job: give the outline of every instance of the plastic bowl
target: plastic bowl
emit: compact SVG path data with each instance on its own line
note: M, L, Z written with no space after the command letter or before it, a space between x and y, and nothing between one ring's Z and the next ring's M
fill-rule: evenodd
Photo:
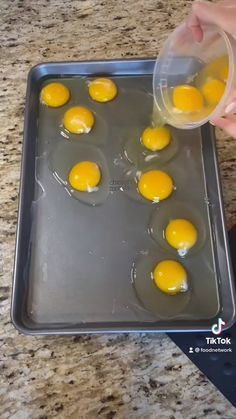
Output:
M193 37L192 33L185 22L173 32L168 39L157 60L155 65L153 79L154 108L153 113L153 121L154 125L158 125L166 123L181 129L190 129L198 127L209 121L225 114L225 108L231 102L232 94L236 87L236 72L235 68L236 58L236 42L231 36L215 26L206 26L202 27L204 36L202 42L196 42ZM205 101L202 111L191 112L181 112L174 107L173 102L173 92L175 87L181 85L193 85L200 89L200 84L204 82L202 75L209 64L215 63L215 68L210 77L219 78L214 72L223 71L221 59L228 63L229 70L224 93L218 104L209 106Z

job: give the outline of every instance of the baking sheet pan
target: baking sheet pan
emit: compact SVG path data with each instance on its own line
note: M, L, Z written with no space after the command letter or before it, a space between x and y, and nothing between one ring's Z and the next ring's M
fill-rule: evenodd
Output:
M228 328L235 317L234 293L225 226L213 130L207 125L200 130L188 131L172 130L173 141L169 150L150 160L140 147L137 140L144 127L149 124L152 111L152 75L154 60L124 60L118 61L42 64L32 68L28 78L18 226L12 304L12 319L17 328L25 333L38 334L70 334L94 332L143 331L179 331L208 330L218 317L223 318ZM189 292L174 299L159 292L147 277L159 259L177 258L159 233L168 218L176 215L193 217L199 232L199 244L182 261L189 273L190 287ZM70 196L60 180L64 172L76 162L79 155L100 157L107 166L107 181L108 193L102 197L100 205L89 205ZM146 170L150 167L162 168L171 174L175 182L176 189L170 199L155 205L143 202L138 195L133 180L134 172ZM67 108L78 103L88 106L96 114L95 128L87 136L65 138L61 124L63 114ZM87 81L98 75L110 75L118 85L119 93L117 99L104 105L93 102L87 94ZM61 109L50 109L39 103L39 94L43 85L58 78L69 87L72 93L70 102ZM176 66L178 77L194 64L181 59ZM158 232L152 236L147 232L153 229Z

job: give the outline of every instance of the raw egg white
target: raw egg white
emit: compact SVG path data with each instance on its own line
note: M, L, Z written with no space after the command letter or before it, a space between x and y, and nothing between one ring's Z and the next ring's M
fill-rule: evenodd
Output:
M149 165L155 162L159 165L164 163L171 159L177 153L179 144L177 136L173 132L173 135L169 127L148 127L144 129L143 126L137 127L131 129L125 134L124 151L124 155L127 160L138 167L142 172Z
M159 206L156 206L153 212L148 225L148 231L157 244L163 249L163 251L176 256L184 257L190 253L192 255L197 253L201 249L205 242L206 238L206 232L205 205L202 208L196 209L192 203L187 201L178 201L175 199L170 204L167 200Z
M132 271L133 286L140 301L147 310L156 315L156 319L172 318L173 317L177 318L181 316L190 300L191 294L190 282L191 278L182 264L173 260L166 260L164 251L163 254L157 247L149 251L135 260Z
M107 198L109 194L110 180L109 170L106 161L106 159L101 150L94 145L77 142L72 142L68 144L68 142L61 140L53 151L50 157L50 164L52 172L55 178L64 188L67 193L71 196L86 204L93 205L98 205L104 202Z

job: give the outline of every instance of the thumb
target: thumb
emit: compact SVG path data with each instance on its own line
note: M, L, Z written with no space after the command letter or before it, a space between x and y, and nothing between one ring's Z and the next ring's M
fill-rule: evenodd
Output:
M228 134L233 137L236 138L236 115L231 115L226 118L217 118L216 120L212 121L212 124L222 129Z

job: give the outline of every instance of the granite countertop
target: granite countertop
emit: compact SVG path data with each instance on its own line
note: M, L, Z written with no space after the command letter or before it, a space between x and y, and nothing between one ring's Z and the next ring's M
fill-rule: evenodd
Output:
M0 347L0 418L4 419L89 418L142 418L211 418L235 418L235 410L207 379L165 335L129 335L65 337L52 338L20 336L11 324L9 316L11 285L17 215L17 204L22 142L24 101L27 73L32 66L43 61L54 61L132 57L155 57L167 35L187 15L192 1L184 0L171 0L167 1L141 0L1 0L0 27L0 78L1 82L0 99L1 122L0 129L0 196L1 202L0 235ZM236 141L218 132L217 142L224 192L227 221L230 227L236 217L236 168L235 163Z

